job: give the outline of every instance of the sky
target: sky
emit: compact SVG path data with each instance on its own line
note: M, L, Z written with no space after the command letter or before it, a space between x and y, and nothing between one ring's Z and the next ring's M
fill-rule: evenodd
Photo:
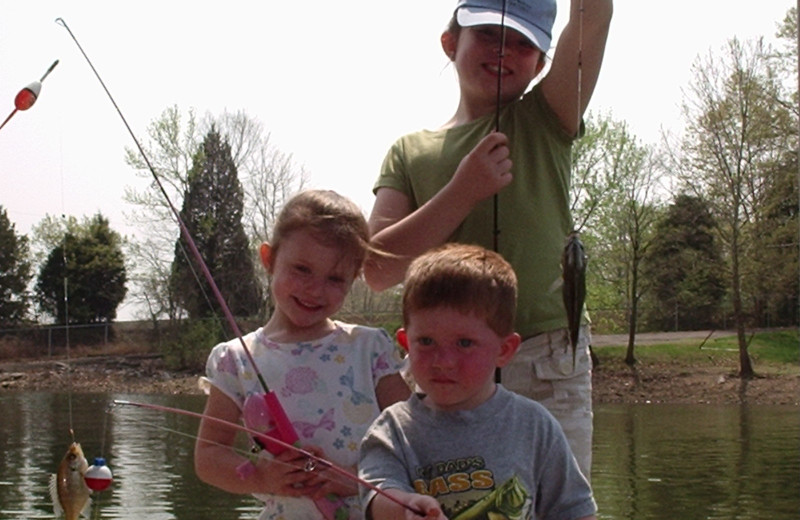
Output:
M16 92L39 78L57 58L60 62L44 82L35 106L17 113L0 132L0 203L19 233L27 233L47 215L71 215L80 219L101 212L119 233L134 234L124 215L132 209L123 201L125 187L140 188L147 182L124 163L124 147L135 148L131 136L68 31L54 21L60 17L66 22L101 76L139 141L146 141L147 126L167 108L176 104L183 113L193 107L198 114L244 111L270 133L271 143L309 173L311 187L333 189L351 198L368 214L374 201L371 188L388 147L400 135L423 128L436 128L450 118L459 100L455 75L439 45L439 36L451 16L456 0L265 1L228 0L222 3L157 0L40 0L36 2L0 1L0 121L13 111ZM773 38L778 24L794 4L791 0L760 0L757 4L740 0L617 0L600 80L589 108L627 122L632 133L647 143L656 143L662 130L679 131L681 94L692 78L691 67L698 57L718 52L729 39ZM559 10L554 30L554 43L567 19L569 0L557 0Z

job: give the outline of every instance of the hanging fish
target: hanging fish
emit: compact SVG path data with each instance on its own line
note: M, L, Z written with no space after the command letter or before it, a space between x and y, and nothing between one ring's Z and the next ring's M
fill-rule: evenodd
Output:
M576 230L568 235L562 258L562 296L567 315L569 337L573 356L573 367L575 364L578 338L586 292L586 271L587 259L584 247Z
M87 516L91 506L90 490L85 481L84 476L89 466L79 443L73 441L60 463L56 474L51 475L50 482L50 492L56 517L64 516L65 520L77 520L82 515Z

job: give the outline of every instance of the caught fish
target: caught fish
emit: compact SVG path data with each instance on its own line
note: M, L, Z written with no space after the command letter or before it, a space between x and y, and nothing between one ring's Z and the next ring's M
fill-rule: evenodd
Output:
M62 516L67 520L77 520L81 515L88 516L91 503L90 495L91 491L86 484L84 476L89 466L79 443L73 441L60 463L56 474L50 476L50 492L53 502L55 514L58 518Z
M586 270L587 260L584 248L577 231L573 231L568 235L562 258L562 276L563 280L562 293L563 301L567 315L569 337L573 356L573 366L575 365L578 337L586 294Z

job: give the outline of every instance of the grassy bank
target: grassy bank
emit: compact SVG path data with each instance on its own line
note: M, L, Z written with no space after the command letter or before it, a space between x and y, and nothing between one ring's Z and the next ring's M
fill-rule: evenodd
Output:
M706 340L690 339L638 345L634 346L634 356L639 364L679 364L689 367L719 367L726 366L736 370L739 363L739 354L737 336L731 335ZM800 373L800 333L797 329L757 332L748 336L748 352L756 372L783 373ZM601 366L605 364L616 364L626 357L626 344L604 346L594 349Z

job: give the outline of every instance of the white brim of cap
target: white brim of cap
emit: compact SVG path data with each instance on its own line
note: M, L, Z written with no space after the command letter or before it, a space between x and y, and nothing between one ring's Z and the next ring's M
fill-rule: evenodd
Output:
M457 10L457 20L460 26L465 27L469 27L481 25L504 25L517 31L530 40L534 45L545 53L549 50L550 44L550 39L542 32L535 28L532 30L523 25L514 18L506 14L504 20L501 13L491 10L468 7L462 7Z

